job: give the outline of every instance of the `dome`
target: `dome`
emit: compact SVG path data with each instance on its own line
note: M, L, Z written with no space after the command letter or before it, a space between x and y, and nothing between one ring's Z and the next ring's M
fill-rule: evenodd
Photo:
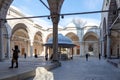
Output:
M76 25L72 22L70 23L65 27L76 27Z
M58 34L58 45L64 47L71 47L75 45L73 44L71 39L67 37L62 35L63 34ZM53 37L50 37L45 45L48 46L52 46L53 41Z

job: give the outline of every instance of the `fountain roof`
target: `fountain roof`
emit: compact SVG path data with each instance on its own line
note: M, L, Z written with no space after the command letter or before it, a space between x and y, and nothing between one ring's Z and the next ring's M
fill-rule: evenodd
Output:
M74 47L75 46L70 38L67 37L62 35L63 34L58 34L58 46L61 47L67 48L72 47ZM52 47L53 43L53 37L50 37L47 42L47 43L43 45L48 46Z

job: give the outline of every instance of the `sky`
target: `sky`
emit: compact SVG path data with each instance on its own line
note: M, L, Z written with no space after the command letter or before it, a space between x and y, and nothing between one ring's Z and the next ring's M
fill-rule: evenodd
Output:
M102 10L102 8L103 0L64 0L61 10L61 14L70 13L86 12L93 11L98 11ZM26 16L40 16L49 15L50 13L50 11L38 0L14 0L11 6L13 6L19 9L22 13L26 14ZM77 20L81 19L82 20L85 22L90 23L94 23L94 24L99 26L101 19L101 14L99 13L95 14L90 14L78 15L74 15L64 16L63 20L61 17L60 20L59 25L63 27L67 26L67 24L68 24L74 20L76 20L77 23ZM36 18L38 19L34 19L32 20L36 20L34 21L42 26L47 27L52 26L52 24L51 20L50 20L46 18ZM47 0L42 0L47 6L48 6Z

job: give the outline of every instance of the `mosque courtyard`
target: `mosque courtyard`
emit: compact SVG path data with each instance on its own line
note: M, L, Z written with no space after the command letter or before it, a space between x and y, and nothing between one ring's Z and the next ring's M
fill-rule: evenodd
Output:
M65 61L61 61L62 65L62 66L52 70L51 71L54 75L54 80L120 80L120 75L119 77L120 72L120 68L118 68L114 66L107 62L107 59L102 58L100 61L97 57L89 57L88 61L86 61L85 57L81 57L77 56L72 60ZM33 78L27 79L28 80L33 80L34 76Z

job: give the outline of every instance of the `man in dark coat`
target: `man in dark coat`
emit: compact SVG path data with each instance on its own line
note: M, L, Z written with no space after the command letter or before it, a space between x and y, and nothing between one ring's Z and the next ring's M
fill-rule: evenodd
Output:
M101 54L99 52L99 61L101 58Z
M86 54L86 61L88 61L88 58L89 54L87 52Z
M17 44L15 47L16 48L11 50L13 50L13 55L11 63L11 67L8 68L13 68L15 62L16 64L15 68L18 68L18 54L20 51L18 48Z
M48 59L48 53L46 53L45 58L46 62Z

